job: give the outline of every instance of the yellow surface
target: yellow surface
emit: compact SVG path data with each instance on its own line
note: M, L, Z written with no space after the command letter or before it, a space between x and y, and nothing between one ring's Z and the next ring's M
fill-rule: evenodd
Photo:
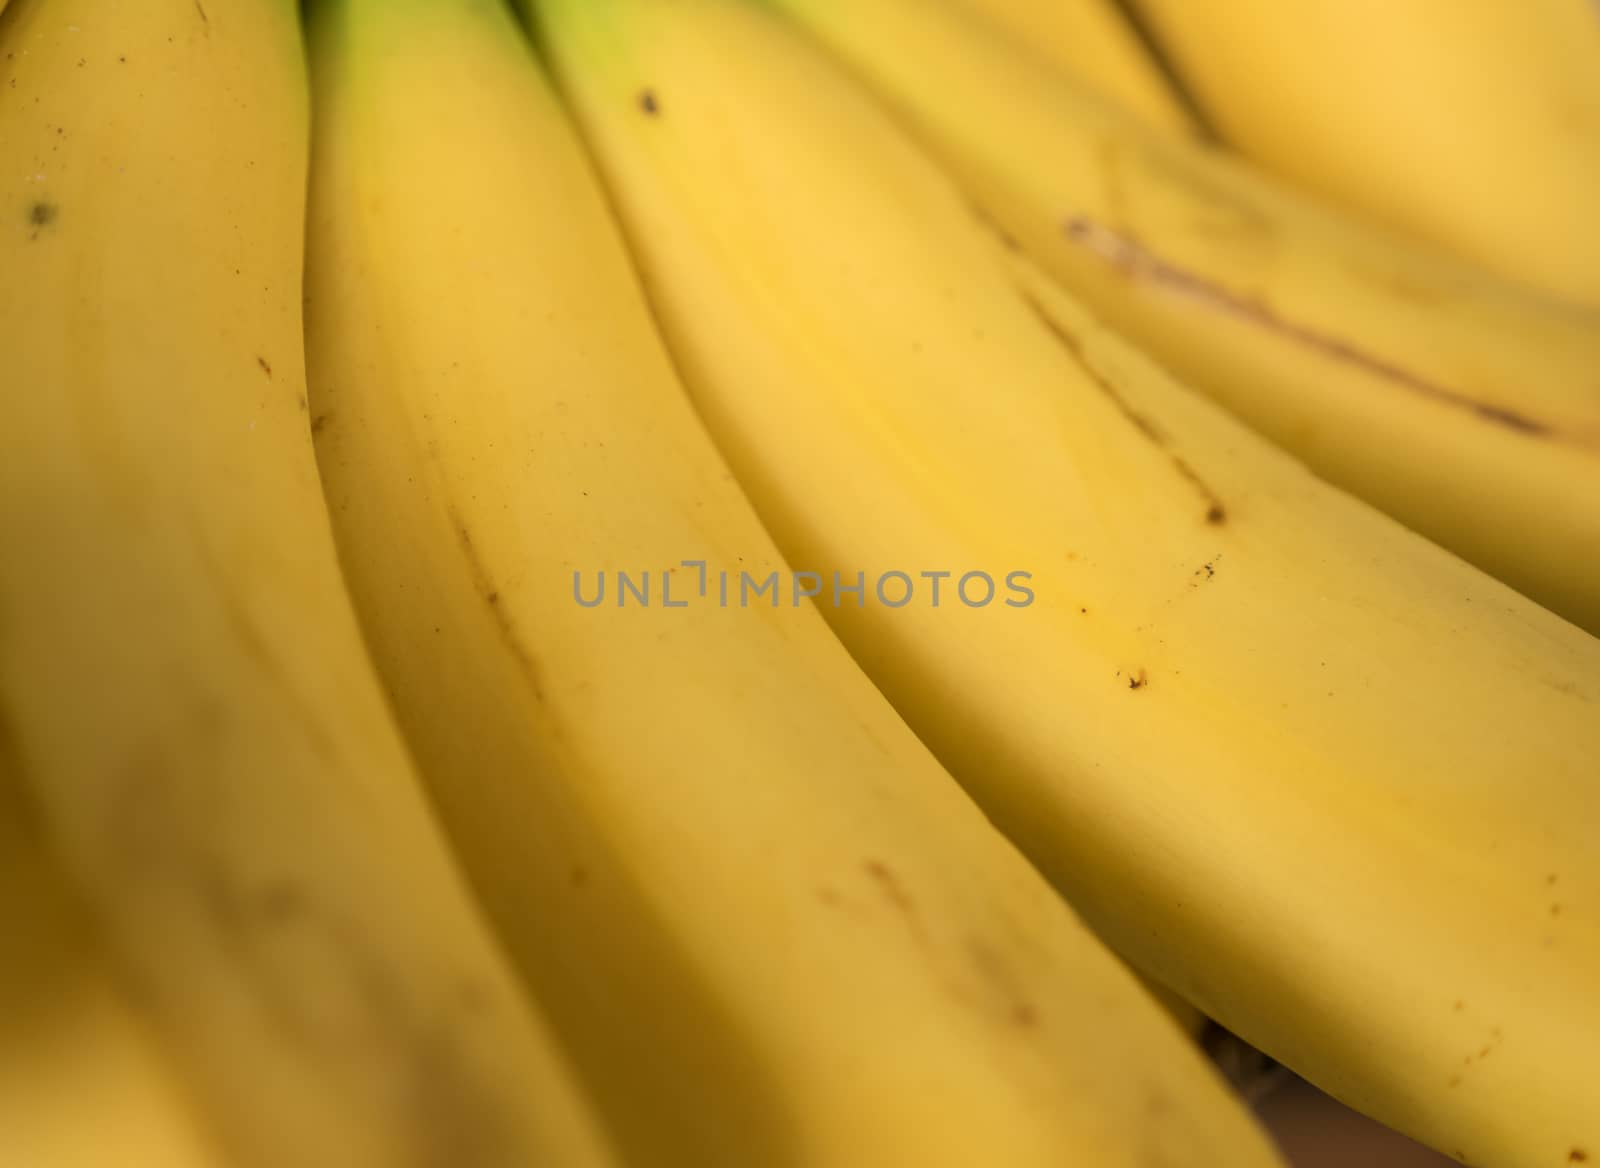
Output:
M981 225L965 194L807 40L755 6L711 0L552 5L556 61L625 221L686 386L783 551L822 572L914 568L1033 572L1033 605L822 607L857 659L965 786L1118 950L1248 1040L1381 1119L1481 1164L1560 1164L1572 1149L1600 1148L1590 1037L1600 1031L1600 773L1600 643L1317 479L1118 339ZM794 0L788 7L857 57L930 60L880 0ZM954 52L934 70L967 98ZM636 99L648 86L658 113L649 117Z
M1182 78L1224 140L1263 167L1516 281L1600 310L1600 13L1590 0L1138 0Z
M311 38L322 118L312 192L309 351L318 446L344 560L375 655L465 861L513 951L552 1008L626 1152L640 1164L741 1168L860 1165L1270 1164L1249 1118L1170 1021L975 808L859 672L809 603L720 608L718 573L788 571L694 417L657 334L597 180L510 17L492 3L397 4L372 0L328 10ZM600 569L652 574L650 607L634 602L586 610L574 601L574 572L590 596ZM670 126L681 114L668 87L658 105L645 90L662 75L611 92L631 118ZM663 606L661 573L672 568L680 609ZM707 562L704 597L685 559Z
M300 281L309 124L296 7L285 0L23 0L5 14L0 54L0 458L0 733L15 780L36 807L39 833L104 932L109 952L236 1164L276 1168L380 1168L428 1162L467 1166L602 1163L560 1060L466 896L388 715L341 583L317 474L304 395Z

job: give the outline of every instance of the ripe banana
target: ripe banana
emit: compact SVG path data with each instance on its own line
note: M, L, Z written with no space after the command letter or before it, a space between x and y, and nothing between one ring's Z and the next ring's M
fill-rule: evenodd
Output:
M136 1164L143 1168L217 1168L221 1165L171 1067L106 963L88 923L60 877L27 833L6 774L0 768L0 930L6 956L0 964L0 1140L4 1163L22 1168L108 1168L113 1164Z
M1591 0L1535 0L1531 3L1443 0L1236 0L1199 4L1186 0L1136 0L1189 87L1224 140L1264 167L1531 286L1600 309L1600 233L1594 220L1600 203L1600 8Z
M507 942L554 1011L625 1152L649 1165L1266 1165L1276 1162L1264 1139L1182 1035L955 785L851 661L808 602L741 604L719 602L721 572L787 572L676 382L598 182L511 14L495 0L324 0L313 5L311 45L319 123L313 169L307 344L319 454L344 563L374 651L442 812ZM594 597L600 571L648 590ZM648 91L622 95L641 119L654 116Z
M731 0L545 4L548 47L626 224L688 390L787 557L824 575L890 568L932 572L1007 565L1030 570L1034 603L1007 609L978 583L947 579L943 603L899 604L905 587L817 601L869 674L987 810L1115 946L1235 1031L1354 1105L1475 1165L1554 1166L1600 1156L1600 1090L1588 1069L1600 1023L1600 777L1600 642L1318 479L1144 359L976 223L964 198L867 96L771 14Z
M967 8L979 13L1056 67L1112 100L1153 128L1179 134L1194 132L1196 128L1188 108L1150 54L1116 0L958 0Z
M1589 630L1600 630L1600 340L1600 315L1535 300L1311 203L1199 145L1154 137L939 4L912 0L774 0L885 92L956 172L979 207L1101 318L1325 476Z
M230 1163L277 1168L391 1168L396 1164L591 1165L607 1162L555 1050L465 892L384 704L339 577L305 412L300 300L309 113L295 5L287 0L21 0L4 16L0 90L0 362L0 768L33 804L35 834L91 910L136 1004L202 1102Z

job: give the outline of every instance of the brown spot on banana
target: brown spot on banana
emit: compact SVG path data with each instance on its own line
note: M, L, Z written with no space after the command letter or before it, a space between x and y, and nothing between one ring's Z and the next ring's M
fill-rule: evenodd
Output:
M1467 411L1483 420L1530 437L1550 437L1554 430L1547 423L1441 384L1345 340L1286 317L1261 300L1235 292L1216 280L1166 261L1133 237L1083 215L1067 219L1063 228L1066 238L1101 258L1130 278L1157 285L1297 344L1327 359L1345 364L1453 408Z
M1176 473L1193 487L1205 501L1204 521L1212 525L1221 525L1227 521L1227 512L1218 495L1182 456L1171 450L1168 439L1151 420L1134 409L1111 380L1089 360L1081 341L1059 322L1029 289L1018 284L1017 290L1023 301L1052 335L1056 338L1095 385L1107 395L1122 416L1148 440L1168 454Z

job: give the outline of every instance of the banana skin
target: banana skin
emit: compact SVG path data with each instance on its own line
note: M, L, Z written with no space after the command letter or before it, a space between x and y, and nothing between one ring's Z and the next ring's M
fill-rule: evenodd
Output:
M1591 632L1600 632L1600 434L1600 313L1535 296L1329 207L1201 144L1156 135L940 4L913 0L772 0L873 86L956 175L976 208L1105 322L1317 472Z
M623 218L674 356L700 412L785 554L824 573L893 564L948 570L1006 562L1030 569L1037 601L1024 609L821 602L823 613L885 694L989 813L1114 947L1224 1024L1342 1099L1469 1164L1525 1168L1583 1162L1600 1150L1600 1095L1586 1069L1600 1021L1600 869L1592 842L1600 831L1600 642L1310 474L1118 338L973 212L969 199L874 101L793 28L754 5L706 0L542 4L548 49Z
M143 1058L130 1027L148 1032L154 1067L125 1066L129 1081L152 1081L166 1058L223 1162L242 1168L369 1168L611 1163L562 1055L489 932L450 856L386 707L339 574L309 432L300 316L309 110L296 6L286 0L149 0L113 6L86 0L20 0L0 25L0 361L0 771L28 808L30 845L57 867L107 954L104 985L62 1018L40 1020L41 1077L65 1061L96 1074L124 1074L82 1050L97 1027L125 1063ZM86 1101L122 1090L86 1079ZM105 1120L139 1135L118 1104Z
M1223 141L1263 168L1546 294L1600 309L1600 122L1600 11L1591 0L1542 0L1521 4L1441 0L1229 0L1201 5L1181 0L1137 0L1137 6Z
M510 13L490 2L346 0L314 8L311 42L320 119L313 179L308 353L318 450L344 563L376 659L459 852L509 948L545 1003L627 1158L650 1165L1019 1165L1276 1164L1266 1140L1182 1033L971 803L851 661L809 603L718 604L720 571L789 572L691 410L655 328L599 182ZM648 568L650 599L578 604L573 579ZM639 118L675 116L641 90L624 95Z

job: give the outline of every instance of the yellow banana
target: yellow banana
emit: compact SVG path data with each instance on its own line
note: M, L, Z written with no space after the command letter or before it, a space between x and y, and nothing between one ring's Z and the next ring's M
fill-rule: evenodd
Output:
M142 1168L218 1168L222 1165L166 1058L107 966L83 914L10 803L9 777L0 761L0 928L5 957L0 963L0 1146L4 1163L22 1168L107 1168L135 1163Z
M1112 100L1154 128L1174 133L1190 133L1196 128L1188 109L1114 0L956 0L1004 30L1059 69Z
M1600 1089L1587 1069L1600 1020L1600 776L1600 642L1328 485L1161 372L978 226L958 191L872 102L799 37L757 6L711 0L546 4L549 49L624 219L688 390L786 555L824 575L870 573L866 597L824 595L820 607L875 681L993 817L1119 949L1235 1031L1356 1106L1473 1164L1535 1168L1600 1156ZM1030 602L992 587L1010 568L1029 572ZM897 580L893 571L952 572L935 607L931 579Z
M512 16L497 0L330 0L314 5L311 44L319 122L313 170L307 341L318 446L343 559L373 648L442 812L506 940L555 1012L624 1149L638 1164L710 1166L1274 1164L1268 1145L1180 1033L936 764L783 576L783 604L719 602L721 571L762 579L786 570L681 393L597 181ZM676 115L637 88L620 96L640 118ZM651 597L618 592L620 571Z
M391 1168L395 1165L593 1165L606 1162L563 1064L457 875L382 698L340 579L305 412L300 303L309 112L295 4L288 0L22 0L5 14L0 97L0 363L0 766L32 802L40 848L56 857L98 922L141 1016L169 1047L232 1163L270 1168Z
M1600 8L1591 0L1292 0L1225 0L1201 5L1188 0L1136 0L1182 76L1222 138L1262 166L1510 278L1600 310Z
M1594 633L1600 628L1600 431L1600 315L1541 302L1321 208L1196 144L1163 140L1090 100L997 37L984 37L940 4L910 0L774 0L878 85L960 177L976 203L1096 314L1317 471Z

